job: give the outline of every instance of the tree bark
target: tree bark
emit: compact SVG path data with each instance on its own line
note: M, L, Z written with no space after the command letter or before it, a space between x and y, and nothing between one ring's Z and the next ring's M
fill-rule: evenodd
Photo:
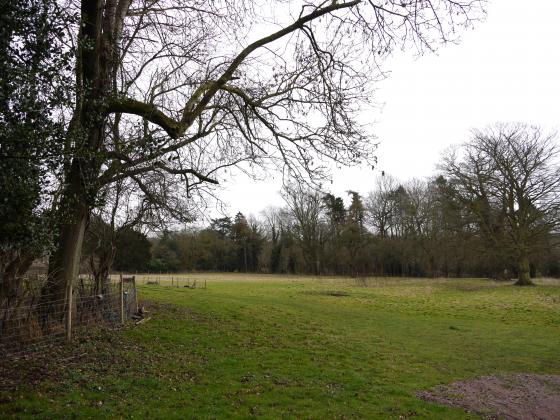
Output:
M5 268L0 274L0 302L6 299L15 299L19 298L22 280L21 276L25 274L31 265L35 257L34 255L27 254L23 255L17 255Z
M57 247L49 262L49 271L47 281L42 290L40 303L41 311L40 321L44 330L50 319L62 321L64 314L64 310L66 295L78 277L80 260L83 240L89 213L83 185L84 185L83 172L79 160L74 160L68 178L68 184L61 201L58 240Z
M114 49L119 38L122 23L129 1L122 0L117 8L115 1L105 3L101 0L89 1L82 0L81 5L81 25L78 37L78 53L76 73L78 95L75 113L72 119L75 123L68 132L69 144L74 144L77 151L65 173L65 185L58 208L59 220L56 250L50 259L48 280L42 291L40 320L44 329L51 318L62 321L66 297L78 276L83 240L91 208L92 197L96 197L98 186L98 178L100 166L98 154L102 143L106 118L104 107L106 97L110 92L112 72L116 65ZM105 6L106 18L103 23L103 12Z
M521 255L518 260L518 281L514 284L520 286L535 285L531 280L530 275L530 265L529 260L526 255Z

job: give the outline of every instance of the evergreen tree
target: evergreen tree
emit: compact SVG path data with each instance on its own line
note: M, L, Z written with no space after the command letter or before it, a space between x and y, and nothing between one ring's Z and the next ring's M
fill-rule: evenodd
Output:
M72 53L64 45L64 27L73 20L67 13L59 8L56 1L42 0L14 0L0 2L0 295L13 295L19 289L18 276L25 272L35 258L43 255L51 246L53 219L49 219L52 193L56 190L64 155L63 127L61 109L70 103L71 82L67 72Z

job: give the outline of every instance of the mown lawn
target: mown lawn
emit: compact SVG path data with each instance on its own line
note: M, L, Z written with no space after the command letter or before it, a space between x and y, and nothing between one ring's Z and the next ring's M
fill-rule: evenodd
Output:
M364 280L235 275L209 277L207 289L190 289L148 285L140 287L140 295L153 318L144 324L79 339L68 362L59 363L55 373L52 369L34 384L0 392L0 417L75 417L198 418L292 417L297 418L477 418L458 409L443 407L416 399L415 392L435 385L478 376L509 372L560 373L560 286L551 284L525 288L482 280L419 280L391 279Z

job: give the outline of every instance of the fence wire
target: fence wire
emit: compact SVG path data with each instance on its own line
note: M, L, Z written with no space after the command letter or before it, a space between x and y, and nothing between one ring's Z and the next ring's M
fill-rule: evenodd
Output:
M0 358L16 357L38 351L45 347L63 341L69 332L94 326L115 326L135 315L138 310L138 304L135 278L131 277L105 282L101 287L90 277L80 277L72 290L72 299L62 298L57 294L48 294L41 291L48 290L47 278L43 276L21 278L19 290L12 296L0 297Z

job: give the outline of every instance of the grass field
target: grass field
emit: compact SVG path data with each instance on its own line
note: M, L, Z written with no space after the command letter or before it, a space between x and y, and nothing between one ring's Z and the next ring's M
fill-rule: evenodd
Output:
M34 384L0 392L0 412L7 416L74 417L197 418L241 418L253 416L268 418L477 418L458 409L443 407L417 399L414 392L461 379L507 372L526 372L560 374L560 284L550 281L535 287L521 288L485 280L358 279L201 274L185 278L207 280L207 289L171 288L169 280L161 278L161 285L140 285L140 297L150 311L151 319L143 324L81 338L72 352L80 356L59 364Z

